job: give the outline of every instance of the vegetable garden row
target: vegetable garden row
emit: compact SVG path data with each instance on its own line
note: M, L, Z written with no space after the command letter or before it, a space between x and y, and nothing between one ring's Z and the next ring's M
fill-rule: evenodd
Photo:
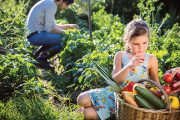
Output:
M31 46L26 39L26 29L25 25L27 9L29 5L29 2L20 1L17 5L14 0L9 0L3 1L1 0L0 9L0 45L4 47L6 51L5 55L0 54L0 119L15 120L43 120L76 119L78 120L83 119L83 115L77 112L76 98L78 94L86 90L107 86L107 84L103 78L94 70L92 61L94 61L100 65L109 74L111 74L114 55L118 50L124 50L123 34L126 23L122 22L121 16L109 14L105 11L105 7L98 2L93 4L92 23L93 31L92 36L94 37L90 40L88 29L88 21L81 16L85 14L80 9L79 3L74 5L63 13L57 15L58 22L65 23L70 23L66 19L62 19L61 15L68 17L72 17L71 20L80 26L80 30L66 32L67 36L65 42L65 46L62 50L52 61L54 61L55 70L53 71L39 69L32 64L33 60L31 52L34 46ZM150 44L148 52L153 54L158 58L159 64L159 76L162 85L168 84L162 80L162 76L165 72L167 70L174 67L180 66L180 45L180 27L178 23L174 23L171 27L166 25L171 16L167 14L160 22L155 15L158 12L154 5L157 2L149 0L146 3L144 0L140 0L137 6L140 12L138 15L134 15L134 18L142 18L147 22L151 29Z

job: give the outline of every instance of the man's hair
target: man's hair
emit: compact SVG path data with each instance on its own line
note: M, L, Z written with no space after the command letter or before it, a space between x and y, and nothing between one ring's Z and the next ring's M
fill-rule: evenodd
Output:
M69 5L75 2L73 1L75 0L64 0L62 1L66 1L68 5Z
M63 2L65 2L69 5L75 2L73 1L75 0L63 0ZM62 0L56 0L57 2Z

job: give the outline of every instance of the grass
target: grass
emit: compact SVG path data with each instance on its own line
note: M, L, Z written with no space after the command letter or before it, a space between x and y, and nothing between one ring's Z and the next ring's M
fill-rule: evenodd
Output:
M9 101L6 103L0 103L0 119L7 120L83 120L83 116L82 114L75 111L76 110L78 106L77 105L73 105L67 106L64 104L55 105L51 100L43 99L42 97L38 96L34 96L31 98L19 97Z

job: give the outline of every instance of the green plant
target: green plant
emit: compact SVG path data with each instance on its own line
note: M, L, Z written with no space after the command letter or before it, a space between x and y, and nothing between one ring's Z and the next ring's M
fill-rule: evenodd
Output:
M27 61L28 60L25 56L18 54L15 55L9 54L5 55L0 55L0 79L1 77L0 84L0 98L1 100L5 100L12 96L16 90L22 89L22 86L20 86L28 80L32 79L36 79L37 77L38 72L33 64Z
M22 95L23 96L27 96L25 97L36 95L40 95L45 98L47 98L49 96L56 96L56 91L52 85L50 81L43 80L39 79L36 80L32 78L33 79L27 80L23 85L22 83L22 88L23 89L16 91L16 96Z
M44 99L39 96L33 96L33 97L29 99L29 98L22 97L15 99L15 103L18 108L18 111L23 115L24 115L26 120L36 120L34 119L41 120L56 120L60 117L59 116L58 108L55 106L49 101Z
M1 39L4 46L8 49L12 48L16 46L20 43L19 39L23 40L24 38L25 29L24 25L25 21L25 13L26 3L25 5L22 1L21 4L15 4L17 3L13 0L8 0L3 2L2 2L0 6L0 30L1 28L0 35L0 39Z
M0 101L0 119L3 120L25 120L25 117L18 112L18 109L16 105L11 101L9 101L9 102L5 104L6 103L1 103Z

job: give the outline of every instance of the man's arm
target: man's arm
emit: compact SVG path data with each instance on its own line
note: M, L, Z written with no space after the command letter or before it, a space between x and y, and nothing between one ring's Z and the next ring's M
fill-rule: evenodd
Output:
M57 26L61 29L65 30L70 29L79 29L78 25L76 24L58 24Z
M62 34L66 31L65 30L60 28L61 27L55 26L51 31L53 33L58 34Z

